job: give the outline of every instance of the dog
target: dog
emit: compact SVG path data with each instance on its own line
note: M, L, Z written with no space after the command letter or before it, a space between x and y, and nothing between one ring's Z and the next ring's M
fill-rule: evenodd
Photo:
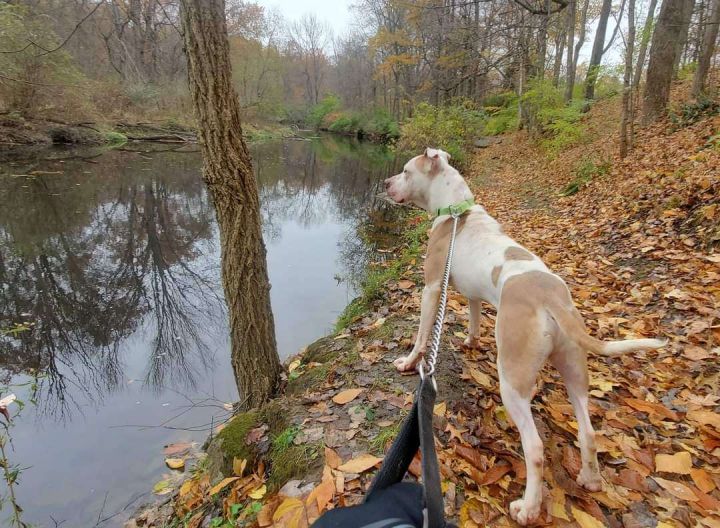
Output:
M480 205L473 205L473 195L460 173L450 165L450 154L440 149L427 149L424 154L415 157L405 164L402 172L384 180L387 194L395 203L411 203L437 216L432 225L424 268L425 287L422 292L420 324L415 344L409 355L396 359L394 363L399 372L415 370L424 353L436 314L452 225L448 205L468 210L459 218L450 280L455 289L467 298L470 311L468 346L477 346L480 335L481 300L492 304L497 310L496 325L497 363L502 401L520 433L527 472L526 487L522 498L510 503L510 516L521 525L531 524L539 518L542 502L543 446L531 414L531 402L538 373L547 359L559 370L565 382L578 424L582 464L577 483L591 491L601 491L602 482L597 459L595 434L588 412L588 386L587 351L606 356L617 356L628 352L662 348L668 341L657 339L635 339L615 341L600 341L588 335L583 319L573 303L568 287L561 278L550 271L540 259L504 233L499 223Z

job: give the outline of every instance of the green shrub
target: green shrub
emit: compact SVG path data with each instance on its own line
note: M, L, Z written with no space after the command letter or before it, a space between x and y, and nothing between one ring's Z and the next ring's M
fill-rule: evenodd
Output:
M384 109L375 109L369 112L361 113L349 111L343 112L338 115L331 114L327 116L331 121L327 128L333 132L362 137L369 137L375 139L389 140L396 139L399 135L399 128L397 123L391 115Z
M611 166L610 160L603 160L599 162L589 159L584 159L575 170L575 177L560 193L561 196L569 196L575 194L595 177L602 176L610 172Z
M456 161L461 162L465 159L467 154L475 139L482 134L486 119L486 113L479 109L470 101L463 101L450 105L437 107L427 103L421 103L415 109L414 115L403 123L400 128L399 150L417 152L421 151L428 147L435 147L447 150Z
M335 94L328 94L316 105L311 109L307 117L307 124L315 129L319 129L328 115L340 108L340 99Z
M560 151L581 141L585 138L585 127L581 121L584 114L585 101L581 99L574 99L567 105L564 100L562 89L554 86L549 80L535 80L530 83L530 89L521 97L525 110L530 116L535 132L539 133L542 146L552 154L556 154Z

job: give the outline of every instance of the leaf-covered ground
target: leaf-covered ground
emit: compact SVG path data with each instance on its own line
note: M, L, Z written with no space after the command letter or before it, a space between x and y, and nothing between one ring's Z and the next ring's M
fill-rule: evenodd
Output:
M720 528L720 256L717 252L720 184L719 116L705 117L693 123L665 124L638 131L635 151L623 162L613 157L616 102L599 103L588 116L588 141L552 160L521 133L504 137L502 142L478 153L467 176L480 202L501 222L508 233L543 258L566 281L593 335L613 340L634 336L666 336L671 343L663 350L610 359L590 356L591 416L597 433L604 488L591 494L574 483L580 465L576 422L558 374L547 366L540 375L532 410L545 444L545 502L541 525L594 527L683 526ZM241 459L233 462L235 474L217 484L201 473L182 487L174 503L177 515L190 527L209 522L213 506L235 525L305 527L327 508L358 503L409 405L416 379L396 374L390 361L408 349L418 322L422 259L413 259L386 287L374 310L290 365L290 392L282 402L292 413L289 442L307 454L307 468L278 490L272 483L272 463L245 470ZM507 514L508 504L523 492L524 466L519 436L503 409L498 390L493 329L495 312L489 306L483 320L485 338L479 351L461 347L467 326L467 307L462 297L452 294L443 345L435 423L447 514L464 527L514 525ZM578 165L587 162L608 167L569 198L558 195L574 178ZM277 447L279 437L261 423L247 435L246 443Z

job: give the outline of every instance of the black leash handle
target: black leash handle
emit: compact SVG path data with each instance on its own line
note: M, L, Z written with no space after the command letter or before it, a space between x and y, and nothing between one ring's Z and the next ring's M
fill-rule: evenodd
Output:
M436 393L434 378L427 375L419 384L411 412L406 418L396 438L384 459L382 467L376 475L366 496L365 502L372 500L373 494L397 483L401 482L419 448L422 456L422 482L426 513L425 528L444 528L448 526L445 519L439 465L435 448L435 439L433 429L433 415Z

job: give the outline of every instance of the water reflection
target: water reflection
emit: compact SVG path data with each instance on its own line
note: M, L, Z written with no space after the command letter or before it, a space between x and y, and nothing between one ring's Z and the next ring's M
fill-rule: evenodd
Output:
M162 471L161 445L172 440L164 429L146 433L109 427L129 423L160 423L170 418L182 399L207 394L226 402L237 396L231 377L225 309L219 275L219 243L213 208L200 177L201 161L197 153L142 146L143 152L38 151L28 161L21 156L0 163L0 329L21 321L33 323L30 331L0 338L0 382L39 380L38 406L23 414L14 431L17 459L27 467L19 494L30 521L47 524L50 515L76 526L93 524L101 506L110 512L138 491L144 491ZM326 332L353 292L333 278L354 272L369 249L358 237L357 227L373 205L378 181L390 171L391 155L379 147L327 138L321 141L272 142L253 147L254 164L257 170L279 348L284 357ZM190 439L201 439L213 412L195 409L180 429L199 431ZM111 460L107 450L132 444L133 460ZM110 499L101 501L97 489L108 489ZM99 474L113 474L112 486ZM48 417L65 424L53 427Z

